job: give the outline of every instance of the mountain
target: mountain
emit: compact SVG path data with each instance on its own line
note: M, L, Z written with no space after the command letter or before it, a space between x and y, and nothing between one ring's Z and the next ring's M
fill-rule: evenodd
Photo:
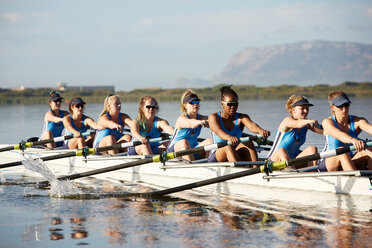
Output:
M265 86L287 84L305 85L322 84L338 84L345 81L372 81L372 45L356 43L346 42L314 41L305 41L296 43L269 46L260 48L245 48L233 56L228 64L220 75L215 77L214 82L250 85Z

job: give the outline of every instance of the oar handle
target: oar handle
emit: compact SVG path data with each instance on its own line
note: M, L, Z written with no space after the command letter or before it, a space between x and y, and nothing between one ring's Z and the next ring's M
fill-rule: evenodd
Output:
M0 148L0 152L14 150L23 150L27 148L30 148L34 146L41 145L54 142L59 142L71 139L75 137L74 135L65 135L67 136L62 136L49 139L32 142L23 142L23 141L18 144L15 145L2 148ZM91 135L95 133L95 131L86 131L88 132L81 133L81 136L87 136Z

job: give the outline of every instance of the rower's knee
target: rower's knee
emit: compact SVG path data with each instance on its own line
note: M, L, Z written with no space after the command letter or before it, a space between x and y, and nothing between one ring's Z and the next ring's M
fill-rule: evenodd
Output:
M313 154L317 153L318 151L317 147L312 145L313 146L309 146L308 148L310 153Z

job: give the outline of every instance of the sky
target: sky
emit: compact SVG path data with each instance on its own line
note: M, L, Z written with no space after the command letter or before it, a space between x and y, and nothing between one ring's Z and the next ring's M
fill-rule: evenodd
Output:
M234 0L76 0L0 0L0 88L37 87L56 87L56 82L67 82L70 86L85 85L114 85L117 91L128 91L138 88L165 88L206 86L221 83L212 80L221 73L233 55L248 47L259 47L303 41L323 40L355 42L372 45L372 0L307 1L273 0L258 1Z

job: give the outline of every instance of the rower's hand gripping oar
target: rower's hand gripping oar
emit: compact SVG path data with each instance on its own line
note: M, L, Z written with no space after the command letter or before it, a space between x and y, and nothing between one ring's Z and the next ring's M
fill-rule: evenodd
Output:
M261 173L268 173L268 171L280 170L285 168L288 166L293 166L320 159L324 159L330 157L335 156L356 150L354 146L349 146L345 147L341 147L334 150L319 153L290 160L271 163L269 162L265 165L259 167L217 177L205 180L184 185L168 189L151 192L144 195L151 196L161 196L186 190L208 185L238 178L250 175ZM370 141L365 143L365 147L372 147L372 141ZM127 196L134 195L139 195L137 194L130 194Z
M74 151L70 151L65 153L39 158L45 161L46 161L64 158L76 156L83 156L85 157L91 154L95 154L101 152L118 149L125 148L127 148L133 146L141 145L142 143L139 141L131 141L133 142L128 142L116 144L109 146L94 148L85 148ZM0 168L5 168L20 165L22 164L22 161L15 161L17 162L12 162L4 164L0 164ZM165 140L168 140L170 136L161 136L163 137L155 138L148 140L149 143L158 142Z
M76 179L93 175L99 174L116 170L123 169L140 165L155 162L160 162L164 163L165 161L186 155L203 152L209 151L223 147L231 144L231 142L227 141L217 143L198 147L184 150L176 152L164 153L160 155L156 155L152 157L125 163L107 167L94 170L70 175L63 176L56 178L59 180L69 180ZM249 137L240 138L239 142L246 142L254 139ZM43 181L38 184L48 184L48 181ZM254 138L255 139L259 138L256 135Z
M0 148L0 152L14 150L25 150L26 148L30 148L34 146L41 145L54 142L60 142L71 139L75 137L75 135L65 135L67 136L62 136L49 139L31 142L22 141L18 144L15 145L2 148ZM95 131L90 131L82 133L81 132L81 136L88 136L95 133Z

